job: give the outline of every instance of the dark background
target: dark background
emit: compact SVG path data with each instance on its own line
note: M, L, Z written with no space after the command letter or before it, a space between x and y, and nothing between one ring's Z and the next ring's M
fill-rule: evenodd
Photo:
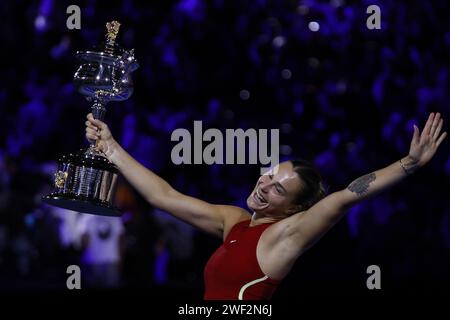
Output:
M195 0L138 2L134 1L1 1L0 27L2 50L0 86L0 291L19 293L65 290L67 265L79 264L83 249L74 241L63 239L74 231L64 228L67 217L81 218L79 213L59 213L39 200L50 191L58 156L88 146L84 136L84 121L90 105L72 86L72 77L78 65L73 53L89 48L103 40L106 21L119 20L122 24L117 42L127 48L134 48L141 67L133 74L135 94L127 101L108 104L106 119L116 139L139 161L160 175L180 191L207 201L243 206L258 177L260 165L174 165L171 160L171 133L177 128L193 129L193 120L203 120L203 128L280 129L281 160L300 157L313 161L321 172L330 192L345 188L353 179L394 162L407 154L415 123L421 130L430 112L440 112L448 124L449 118L449 88L450 10L448 1L253 1ZM356 205L329 233L301 258L274 296L275 301L315 295L419 295L444 294L450 284L450 212L449 191L450 157L446 140L431 163L403 182L376 197ZM208 258L220 244L218 240L170 219L145 203L125 181L121 181L117 199L122 211L124 253L119 283L112 290L138 289L164 297L201 299L203 292L202 272ZM380 266L382 290L375 293L366 288L366 268L373 264ZM81 7L81 30L67 30L66 7L75 3ZM372 3L381 7L381 30L368 30L366 9ZM313 20L321 24L318 32L312 32L307 25Z

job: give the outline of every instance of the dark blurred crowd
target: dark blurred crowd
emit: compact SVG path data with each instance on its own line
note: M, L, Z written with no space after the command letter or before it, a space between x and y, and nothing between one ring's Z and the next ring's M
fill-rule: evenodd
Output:
M72 76L78 65L73 54L78 50L90 48L104 39L106 21L119 20L122 25L117 42L127 48L134 48L141 67L133 74L135 88L133 96L127 101L107 104L106 120L116 139L140 162L164 178L180 191L214 203L226 203L245 207L245 201L258 177L259 165L174 165L171 160L171 133L178 128L193 129L193 120L202 120L204 128L280 129L280 160L299 157L312 160L321 172L330 192L346 187L355 178L396 161L407 154L415 123L422 129L429 112L440 112L448 125L450 106L449 98L450 6L449 1L348 1L344 0L266 1L191 0L147 2L127 1L2 1L0 25L2 48L0 87L0 289L61 288L65 286L66 266L76 264L84 266L86 285L94 287L162 287L189 288L201 298L203 268L209 256L221 242L201 233L150 206L124 181L120 182L116 203L125 214L120 218L105 218L72 212L44 205L40 198L51 191L57 156L88 146L84 136L84 124L90 105L72 86ZM406 181L374 198L353 207L345 218L309 252L302 257L276 297L291 297L313 291L318 293L357 292L365 290L366 268L373 263L379 265L386 276L386 289L413 292L442 292L449 281L450 255L449 148L446 140L431 163ZM75 3L81 8L81 30L68 30L66 7ZM381 9L381 30L368 30L366 7L376 3Z

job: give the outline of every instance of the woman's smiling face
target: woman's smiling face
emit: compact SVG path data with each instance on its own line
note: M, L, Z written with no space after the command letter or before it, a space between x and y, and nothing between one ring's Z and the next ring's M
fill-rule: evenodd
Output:
M298 209L298 206L293 203L301 187L301 181L298 175L293 169L292 163L288 161L280 164L272 170L260 177L254 189L247 200L248 207L253 211L264 216L270 216L274 218L283 218L292 214Z

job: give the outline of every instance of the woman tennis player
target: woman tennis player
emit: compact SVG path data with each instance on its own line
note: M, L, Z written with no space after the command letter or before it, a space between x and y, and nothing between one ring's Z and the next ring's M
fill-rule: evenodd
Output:
M237 300L246 299L270 299L280 281L289 273L295 261L343 217L351 206L401 181L430 161L448 133L440 134L443 124L440 114L431 113L422 132L415 125L408 155L386 167L369 173L356 179L344 189L325 196L320 175L308 162L301 160L294 160L281 163L273 170L259 178L247 201L250 212L242 208L229 205L216 205L186 195L172 188L170 184L140 164L125 151L114 139L106 124L93 118L92 114L87 115L86 130L86 138L97 141L97 147L110 161L116 165L122 174L140 193L150 204L177 217L202 230L221 238L224 242L211 257L204 270L205 291L203 299Z

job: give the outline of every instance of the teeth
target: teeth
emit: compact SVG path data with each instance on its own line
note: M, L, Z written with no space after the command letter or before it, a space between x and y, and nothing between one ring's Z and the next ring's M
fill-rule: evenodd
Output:
M256 190L256 194L258 199L260 200L258 201L265 202L264 198L259 194L259 190Z

